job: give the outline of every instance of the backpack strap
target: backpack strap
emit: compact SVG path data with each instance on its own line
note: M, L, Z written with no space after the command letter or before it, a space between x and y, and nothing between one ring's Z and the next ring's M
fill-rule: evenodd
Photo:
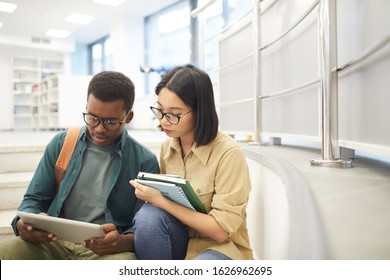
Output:
M64 142L64 143L56 163L54 173L55 171L56 183L56 193L58 193L59 187L61 182L65 175L67 167L73 154L74 150L76 146L81 127L72 127L68 129Z

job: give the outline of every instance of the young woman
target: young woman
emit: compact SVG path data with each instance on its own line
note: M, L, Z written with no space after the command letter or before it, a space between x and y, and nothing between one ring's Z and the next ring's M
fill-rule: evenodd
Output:
M185 65L173 69L164 76L156 88L158 100L151 110L160 121L161 129L170 137L162 144L160 158L161 173L178 175L188 180L207 210L207 215L191 210L166 198L156 189L131 181L137 197L148 202L140 209L135 218L135 251L138 259L253 259L248 237L246 218L246 208L251 186L249 174L245 158L237 143L230 137L218 131L218 119L215 107L212 83L207 73L191 65Z

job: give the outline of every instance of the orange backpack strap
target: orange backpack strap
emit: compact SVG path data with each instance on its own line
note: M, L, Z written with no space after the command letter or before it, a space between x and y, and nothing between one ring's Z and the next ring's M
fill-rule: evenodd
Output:
M66 170L72 156L77 143L78 138L81 128L82 127L71 127L67 132L62 149L57 160L55 168L56 186L56 193L58 192L60 184L65 175Z

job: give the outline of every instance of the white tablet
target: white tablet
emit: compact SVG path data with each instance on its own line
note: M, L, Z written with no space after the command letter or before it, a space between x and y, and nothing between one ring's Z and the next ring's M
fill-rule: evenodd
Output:
M24 223L30 224L34 227L38 229L46 231L57 235L58 239L65 240L77 243L80 243L93 237L100 237L105 236L101 225L78 221L38 214L17 211L17 215L22 219Z

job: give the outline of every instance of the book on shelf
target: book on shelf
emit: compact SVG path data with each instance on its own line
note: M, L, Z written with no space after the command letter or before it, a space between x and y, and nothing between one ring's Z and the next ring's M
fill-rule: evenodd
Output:
M172 200L188 208L202 213L206 213L206 211L198 196L196 194L190 184L186 179L171 175L161 174L156 174L144 172L139 172L136 181L144 185L150 186L160 190L163 195Z

